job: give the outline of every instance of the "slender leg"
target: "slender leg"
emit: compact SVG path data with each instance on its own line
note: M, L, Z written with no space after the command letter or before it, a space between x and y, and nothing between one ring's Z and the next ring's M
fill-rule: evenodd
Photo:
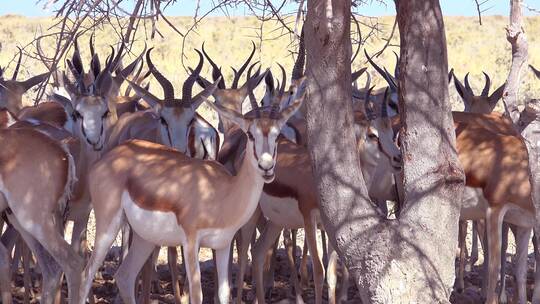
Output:
M515 231L516 243L516 266L515 271L516 283L518 298L518 303L523 304L527 304L526 282L527 274L528 266L527 268L528 250L528 246L532 231L528 228L516 227Z
M486 295L487 297L486 304L493 304L497 303L497 296L496 292L497 278L500 272L501 264L500 262L501 256L502 221L504 214L500 208L493 208L489 207L487 211L486 222L486 229L488 236L489 259L488 264L487 286Z
M96 216L96 237L94 246L94 250L83 273L83 280L81 284L81 290L80 294L81 298L79 303L84 304L90 290L93 279L100 266L102 265L107 253L115 239L124 221L124 217L122 209L118 209L107 226L101 225Z
M265 228L256 243L253 250L254 252L252 265L254 274L253 276L255 284L256 289L257 301L258 304L265 304L265 294L263 278L263 271L264 259L268 250L273 246L281 231L281 228L274 224L270 222L268 222L265 227Z
M216 261L218 277L218 291L219 303L224 304L229 303L230 294L229 279L228 275L229 267L230 246L220 249L216 249Z
M242 293L244 285L244 281L246 266L247 265L249 244L252 237L255 233L257 221L260 214L256 212L251 218L240 230L240 234L238 240L237 246L238 252L238 259L239 269L238 273L236 277L236 289L237 287L236 302L238 304L242 304Z
M308 245L308 249L312 258L313 270L314 283L315 289L315 304L322 304L322 297L324 278L324 272L323 267L320 256L318 252L317 245L317 240L316 236L317 226L316 222L313 216L304 217L306 238Z
M302 252L302 257L300 265L301 286L304 288L308 288L309 286L309 282L308 261L308 256L307 241L304 232L304 242Z
M172 279L172 286L174 295L175 303L181 303L181 292L179 284L179 276L180 276L178 267L177 266L178 255L177 248L175 247L168 247L168 262L171 275Z
M130 224L126 222L123 226L122 228L121 249L121 253L119 259L121 264L123 260L124 260L127 255L131 241L132 236L131 235L131 229L129 225Z
M10 261L10 256L6 248L2 242L0 242L0 287L1 297L2 303L11 304L12 302L11 288L10 267L11 262ZM0 225L0 229L3 229L2 225Z
M501 252L501 259L500 278L499 304L504 304L508 303L508 299L506 291L506 256L508 243L509 224L502 222L502 229ZM515 232L514 235L515 237Z
M330 242L328 245L329 259L327 267L326 276L328 288L328 303L333 304L337 303L336 297L337 275L337 264L338 256Z
M322 251L322 258L323 266L326 267L327 267L328 263L328 253L327 244L326 233L323 229L319 229L320 233L321 233Z
M62 272L60 266L51 255L36 239L23 229L15 218L11 216L10 221L20 234L26 243L34 253L38 261L38 264L41 265L42 279L42 286L41 303L46 304L50 304L54 303L56 292L60 286L60 281Z
M125 259L118 269L115 275L115 280L119 290L120 295L124 303L136 304L135 289L135 282L141 269L150 256L155 247L153 244L143 239L137 234L133 232L133 240L132 245Z
M539 247L540 241L540 231L537 231L535 226L533 237L532 239L533 241L534 252L535 258L535 276L534 289L532 299L532 303L536 304L540 303L540 245Z
M478 260L478 255L479 257L478 250L478 245L479 247L478 240L478 221L472 221L472 239L471 252L470 257L465 270L470 272Z
M478 221L479 235L483 236L480 238L484 254L483 269L483 276L481 289L481 293L482 299L487 299L487 290L489 271L489 266L488 268L490 257L490 250L488 244L488 231L486 225L486 221Z
M291 278L294 289L295 296L297 304L304 303L302 297L302 290L300 287L298 276L298 272L297 272L294 258L293 253L293 246L292 241L290 237L290 229L283 229L284 244L286 248L289 266L291 270Z
M186 246L184 246L185 263L190 290L189 292L190 296L190 304L202 304L202 297L201 278L199 260L199 245L194 236L188 236L188 242Z
M24 269L23 278L25 291L24 294L24 304L29 304L31 299L32 293L32 283L30 273L30 266L31 254L30 250L24 241L21 240L21 241L20 245L22 249L22 253L23 271Z
M468 221L464 220L459 220L459 231L458 235L459 241L458 240L459 246L459 260L456 286L459 293L463 292L464 288L464 277L466 254L467 249L466 246L466 237Z

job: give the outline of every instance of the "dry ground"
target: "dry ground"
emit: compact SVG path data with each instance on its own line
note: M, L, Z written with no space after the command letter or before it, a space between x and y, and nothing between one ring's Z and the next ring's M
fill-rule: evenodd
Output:
M93 286L95 294L96 303L113 303L117 295L117 290L114 282L113 275L118 265L118 259L120 238L118 238L113 248L107 257L106 261L97 276ZM292 294L292 285L289 280L290 272L283 247L278 250L274 286L269 297L271 303L295 303ZM481 251L479 260L471 272L467 273L465 279L465 289L463 293L453 292L451 299L451 303L482 303L480 292L483 257ZM166 262L166 251L162 249L158 260L157 273L160 283L155 283L151 297L153 303L174 303L170 274ZM201 259L201 269L203 280L204 303L213 303L213 293L215 289L213 278L213 264L210 250L203 248L200 255ZM515 250L515 244L510 234L509 248L507 258L507 290L510 300L514 294L513 268L512 259ZM251 281L250 268L248 268L243 297L244 302L251 303L255 296L255 291ZM23 303L23 280L21 268L15 279L15 285L13 289L16 303ZM531 246L529 253L528 293L532 296L534 261ZM348 293L348 299L346 303L361 303L356 287L352 283ZM314 303L314 290L312 285L303 290L303 297L306 304ZM33 290L34 294L38 296L40 275L33 270L32 277L34 283ZM297 254L300 255L303 242L303 233L299 231ZM90 243L93 244L93 221L91 220L89 227L89 235ZM471 235L469 231L467 244L470 248ZM233 283L235 280L236 266L233 266ZM235 295L236 291L232 283L231 295ZM325 286L324 295L324 302L328 301ZM183 270L179 263L182 278L185 277ZM32 303L39 303L38 298L34 298ZM67 293L65 283L63 293ZM236 254L233 259L236 263ZM320 241L318 247L322 247Z

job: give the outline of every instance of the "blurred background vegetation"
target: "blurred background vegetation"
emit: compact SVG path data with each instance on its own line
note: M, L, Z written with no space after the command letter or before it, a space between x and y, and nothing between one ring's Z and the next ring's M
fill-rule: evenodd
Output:
M186 68L195 65L197 57L193 49L198 48L205 42L205 48L217 64L223 66L223 73L229 85L232 80L232 71L229 66L239 67L251 51L251 41L255 41L257 48L255 59L261 61L263 67L271 67L275 76L281 75L276 63L281 63L290 74L296 50L296 41L291 42L291 36L280 29L280 25L273 22L260 23L255 17L208 17L184 40L168 26L157 25L164 38L156 37L151 41L147 35L148 31L139 29L131 58L142 51L146 40L148 47L156 47L152 54L153 61L161 72L173 83L177 94L181 93L181 84L187 75ZM492 91L502 84L507 76L511 61L510 46L505 37L505 27L509 18L501 16L483 16L483 25L479 25L476 17L445 17L445 23L448 48L449 68L454 68L456 74L462 82L466 73L471 72L470 81L475 92L479 93L484 85L483 71L488 73L492 80ZM34 53L33 46L29 45L35 37L55 30L50 28L53 23L53 19L41 18L30 18L12 15L0 16L0 65L7 68L7 75L10 76L16 60L17 46L25 47L25 52ZM366 42L363 46L371 54L380 50L390 35L394 21L394 17L382 17L378 18L361 18L361 32ZM525 29L529 42L529 63L540 68L540 17L530 17L525 19L526 25ZM540 82L527 67L523 72L520 96L521 102L534 97L540 98ZM103 28L96 32L96 48L103 62L109 51L109 45L116 45L119 40L113 28ZM375 61L393 71L395 63L394 51L399 53L398 46L399 34L396 30L388 48ZM19 80L47 70L44 65L35 59L24 56ZM193 17L173 17L169 19L180 29L188 29L193 23ZM79 39L84 62L87 70L89 61L88 34ZM45 53L50 56L54 53L55 40L45 38L41 44ZM462 103L452 84L450 88L451 100L456 110L462 109ZM366 66L362 48L353 65L354 70ZM372 81L379 86L384 86L383 80L369 67L374 76ZM205 63L202 74L209 78L211 73L209 64ZM151 88L159 97L162 89L152 81ZM34 93L29 91L26 102L30 104ZM185 66L182 61L182 49L184 45ZM359 80L359 86L363 87L364 77ZM212 120L215 116L203 110L208 116ZM374 34L367 38L369 31ZM358 48L354 44L353 53ZM374 32L368 25L374 26ZM503 110L500 104L497 109Z

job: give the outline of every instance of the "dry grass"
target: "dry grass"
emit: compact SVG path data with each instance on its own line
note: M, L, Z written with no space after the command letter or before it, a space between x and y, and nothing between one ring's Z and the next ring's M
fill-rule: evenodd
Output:
M188 38L185 45L186 65L195 66L196 54L192 49L199 48L204 41L208 51L218 64L222 64L225 78L230 84L233 74L228 65L238 66L249 53L252 39L256 42L258 50L255 57L264 65L277 69L276 62L282 63L289 72L292 68L293 60L289 35L274 39L281 34L276 24L266 23L263 28L264 37L269 40L260 41L256 38L260 25L255 18L245 17L230 18L214 17L205 20ZM446 34L448 46L449 67L453 67L457 75L463 79L466 72L471 72L471 84L478 93L483 85L483 70L492 76L493 86L498 86L505 80L510 64L510 47L505 38L506 17L498 16L484 17L484 25L480 27L475 17L445 17ZM44 32L52 23L52 19L42 18L28 18L20 16L7 15L0 18L0 65L5 66L9 64L8 76L14 67L14 60L17 46L24 46L31 42L36 34ZM154 47L153 58L156 65L173 83L179 95L182 82L187 74L181 63L182 38L167 27L163 25L159 27L166 38L146 41L150 47ZM526 18L526 29L529 41L530 63L540 67L540 17ZM366 47L369 53L373 53L381 48L385 42L383 38L388 37L393 21L393 17L381 17L379 21L379 34L368 39ZM522 78L521 99L523 101L534 96L540 96L540 82L527 70ZM108 51L108 46L118 41L116 34L110 27L96 32L97 51L104 57ZM24 58L21 78L45 71L45 67L31 58ZM392 51L398 51L397 47L390 47L377 61L393 70L395 60ZM191 24L193 19L186 17L174 17L173 22L181 29L187 29ZM133 52L142 50L146 36L143 31L139 31ZM85 62L89 63L89 52L86 46L89 36L83 36L80 41ZM452 87L450 91L452 101L456 109L460 109L461 102ZM46 53L52 54L53 40L44 40L43 47ZM355 69L365 66L365 58L360 54L354 64ZM209 64L205 64L203 75L210 75ZM392 41L392 45L396 45L399 37L397 32ZM382 85L381 77L376 77L375 84ZM154 84L157 96L162 93ZM368 31L365 27L362 34L366 35Z

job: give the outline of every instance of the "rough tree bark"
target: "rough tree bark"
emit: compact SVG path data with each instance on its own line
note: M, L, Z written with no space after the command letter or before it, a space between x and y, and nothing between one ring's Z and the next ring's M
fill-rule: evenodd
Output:
M532 189L532 197L536 212L536 218L540 219L540 167L538 164L540 152L540 100L534 100L528 101L523 112L519 114L518 105L518 97L520 82L521 71L526 64L528 59L528 44L523 25L523 20L522 7L523 1L519 0L511 0L510 23L507 29L507 39L511 45L512 51L512 62L511 67L503 94L503 100L506 112L520 132L525 140L529 156L529 161L530 177ZM532 303L540 303L540 267L536 267L534 290L532 299ZM537 220L534 230L533 241L540 245L540 221ZM540 263L540 248L535 245L535 258L538 266Z
M511 11L510 14L510 23L506 30L506 36L512 48L512 62L509 74L506 83L502 98L505 108L506 113L517 126L520 114L518 108L518 97L521 71L528 59L528 42L523 28L521 0L510 0Z
M350 0L309 0L305 26L307 57L307 76L309 80L307 112L309 147L321 200L321 213L326 229L359 288L363 303L447 303L454 280L454 263L457 240L459 211L464 179L455 150L455 136L448 95L446 42L442 15L438 0L419 0L397 1L398 21L401 35L400 86L400 106L403 128L401 137L404 162L405 205L397 220L382 219L368 197L358 158L352 146L355 142L352 126L351 83Z

